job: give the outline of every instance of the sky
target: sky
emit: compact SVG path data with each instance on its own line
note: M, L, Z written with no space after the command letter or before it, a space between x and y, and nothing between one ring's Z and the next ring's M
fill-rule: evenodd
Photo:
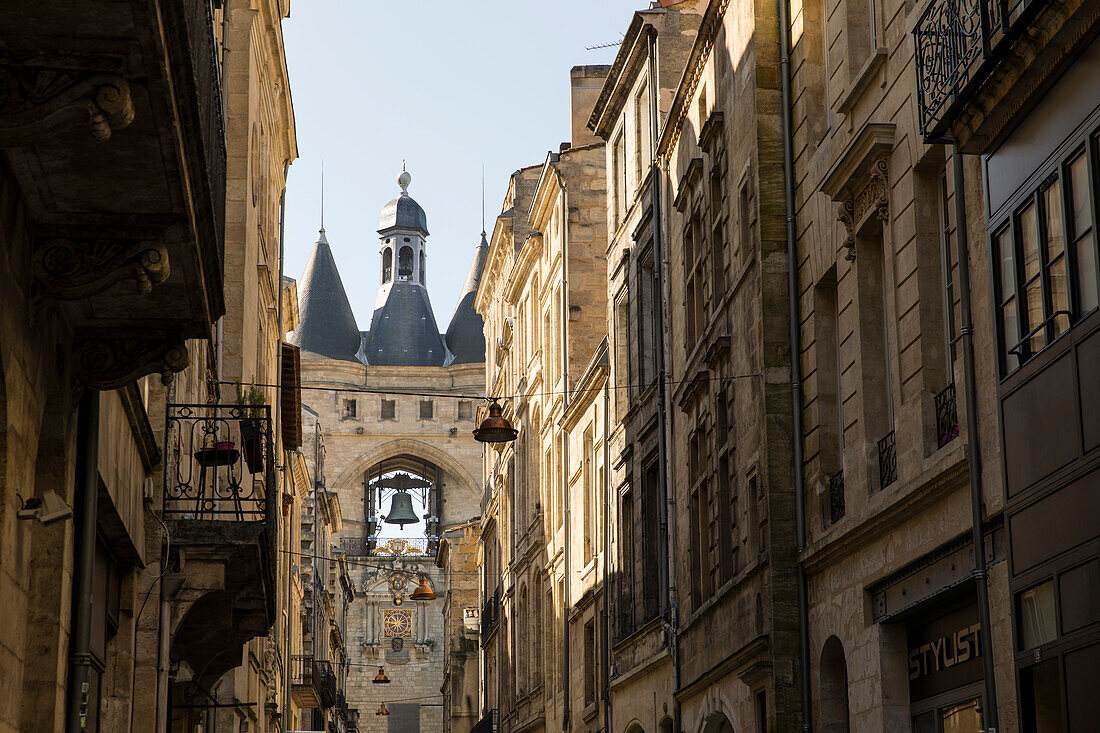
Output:
M547 153L569 139L569 71L574 65L611 64L618 47L586 51L586 47L619 42L630 23L633 11L648 6L648 0L397 0L297 0L283 26L299 153L287 177L285 275L300 279L320 226L322 161L324 170L324 226L360 329L368 330L379 280L378 218L382 207L399 193L397 181L404 160L413 179L408 191L428 213L428 288L439 329L446 330L479 239L482 225L482 171L484 166L487 230L500 210L510 174L523 166L542 163Z

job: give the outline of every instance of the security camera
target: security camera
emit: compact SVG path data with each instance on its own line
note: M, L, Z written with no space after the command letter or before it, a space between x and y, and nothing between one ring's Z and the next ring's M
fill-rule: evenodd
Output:
M44 525L48 525L58 521L69 519L74 515L72 509L55 491L49 490L40 497L32 497L24 501L22 506L17 513L18 519L37 519Z

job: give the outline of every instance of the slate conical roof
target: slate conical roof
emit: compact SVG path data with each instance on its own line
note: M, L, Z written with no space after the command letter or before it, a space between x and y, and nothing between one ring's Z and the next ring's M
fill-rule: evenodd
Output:
M445 336L446 345L453 356L452 364L481 363L485 361L486 346L484 335L484 322L482 316L475 311L474 302L490 246L483 231L481 240L476 250L459 299Z
M300 321L298 327L287 340L306 351L329 358L350 361L360 361L355 357L361 343L361 335L356 323L323 227L299 284L299 307Z
M443 366L446 354L426 290L420 283L398 281L391 284L384 302L374 311L370 330L363 350L368 364L386 366Z

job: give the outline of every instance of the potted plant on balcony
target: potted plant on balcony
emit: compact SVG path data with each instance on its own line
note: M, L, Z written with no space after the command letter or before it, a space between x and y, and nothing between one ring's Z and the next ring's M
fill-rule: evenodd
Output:
M242 440L242 446L247 466L250 473L255 474L263 470L264 458L263 438L265 433L264 412L262 408L265 404L262 390L253 383L243 390L241 386L237 386L237 404L241 406L241 415L240 424Z

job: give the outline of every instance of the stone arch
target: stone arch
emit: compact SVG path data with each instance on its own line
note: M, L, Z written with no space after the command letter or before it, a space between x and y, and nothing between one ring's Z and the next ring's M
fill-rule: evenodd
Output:
M673 733L673 719L667 715L661 719L658 724L658 733Z
M627 723L623 733L645 733L645 730L640 721L636 717Z
M392 278L393 258L393 250L391 246L386 246L383 251L382 262L382 283L384 284L390 282Z
M414 255L412 247L405 245L400 248L398 255L398 279L407 281L413 277L414 267Z
M426 286L426 252L422 249L420 253L419 272L419 280L421 284Z
M703 717L700 733L734 733L734 727L725 713L721 711L714 711Z
M822 733L849 733L849 719L848 679L845 653L842 642L834 635L827 639L822 649L820 663L820 724Z

